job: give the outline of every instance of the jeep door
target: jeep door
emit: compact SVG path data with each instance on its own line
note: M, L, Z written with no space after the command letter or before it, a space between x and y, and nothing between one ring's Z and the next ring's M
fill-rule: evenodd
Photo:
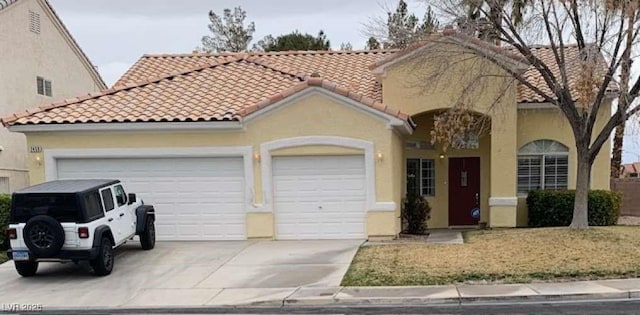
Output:
M114 200L113 193L111 188L105 188L100 190L100 193L105 211L105 215L107 219L110 228L114 237L115 245L119 245L124 239L121 226L121 219L120 212L116 210L116 205Z
M136 225L135 227L134 209L132 209L133 205L128 205L128 197L122 185L120 184L114 186L114 194L116 202L116 209L119 213L121 224L121 232L123 233L123 237L127 238L131 236L135 235Z

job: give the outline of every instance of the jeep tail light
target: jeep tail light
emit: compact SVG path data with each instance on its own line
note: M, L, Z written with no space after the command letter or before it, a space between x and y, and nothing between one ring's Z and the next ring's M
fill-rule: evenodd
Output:
M15 228L11 228L6 230L6 235L8 239L17 239L17 230Z
M78 229L78 234L79 238L89 238L89 229L86 227L81 227L79 228Z

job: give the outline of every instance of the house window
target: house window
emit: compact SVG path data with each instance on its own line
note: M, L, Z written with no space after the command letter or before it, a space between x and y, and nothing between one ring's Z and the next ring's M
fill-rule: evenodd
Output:
M50 80L47 80L41 77L37 77L37 93L40 95L52 97L52 84Z
M519 194L525 194L532 190L543 189L549 189L556 190L567 189L568 181L568 148L561 143L551 140L538 140L529 143L521 148L518 153L518 178L517 185Z
M36 12L30 11L29 12L29 27L30 31L36 34L40 34L41 30L41 25L40 14Z
M432 159L407 159L407 193L412 193L427 196L435 196L435 161Z

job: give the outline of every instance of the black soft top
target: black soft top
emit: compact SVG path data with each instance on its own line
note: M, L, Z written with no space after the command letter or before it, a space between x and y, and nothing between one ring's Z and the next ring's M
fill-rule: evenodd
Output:
M119 180L109 179L82 179L78 180L59 180L51 181L25 188L16 192L16 194L39 193L80 193L94 190L120 182Z

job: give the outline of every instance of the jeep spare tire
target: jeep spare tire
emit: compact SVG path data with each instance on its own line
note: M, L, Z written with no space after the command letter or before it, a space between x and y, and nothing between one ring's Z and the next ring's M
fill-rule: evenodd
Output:
M23 231L23 238L30 251L38 257L43 258L51 257L57 254L64 244L65 238L64 230L61 224L52 217L44 215L37 215L28 220Z

